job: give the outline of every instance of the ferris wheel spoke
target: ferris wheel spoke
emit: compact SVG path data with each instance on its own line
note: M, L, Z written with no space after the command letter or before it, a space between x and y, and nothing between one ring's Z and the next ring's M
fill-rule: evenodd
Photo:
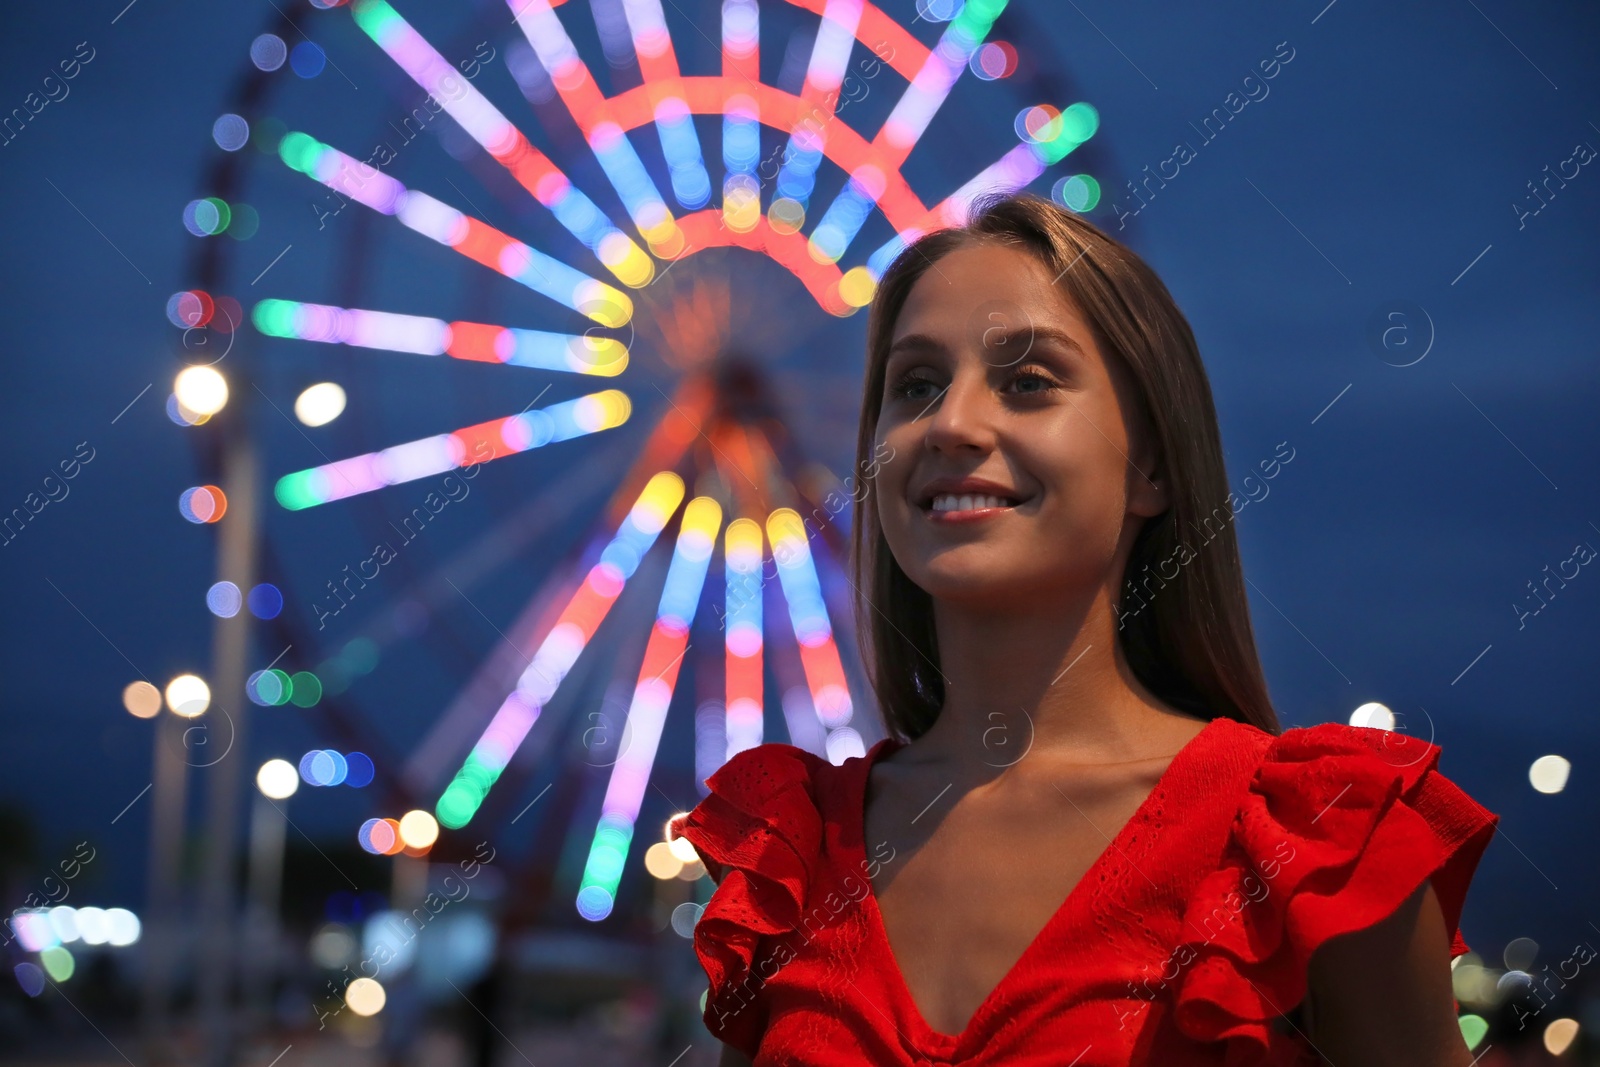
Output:
M348 345L428 356L446 355L459 360L496 363L604 377L618 376L628 365L628 349L616 339L514 328L361 309L354 309L268 298L259 302L252 311L252 321L263 335Z
M301 509L478 464L545 445L611 429L624 423L631 413L631 400L619 390L607 390L556 404L348 458L281 476L274 488L277 501L288 510Z
M619 755L612 767L598 822L576 901L581 916L592 921L603 919L611 912L683 657L687 650L690 625L703 591L708 565L722 521L722 507L710 496L699 496L687 504L626 719Z
M518 128L468 81L457 76L455 69L385 0L358 0L350 6L357 25L454 119L494 159L553 214L566 229L586 245L619 280L631 287L643 287L654 277L654 265L648 254L618 228L550 159L532 145Z
M516 21L640 233L658 256L674 259L685 250L684 238L671 212L623 129L610 115L610 107L548 0L508 0ZM685 130L696 162L701 160L686 105L681 110L669 108L670 134L658 109L657 123L676 184L678 163L687 164L687 149L683 142ZM702 207L709 199L709 178L704 177L703 161L698 164L706 192L692 207ZM644 66L645 79L650 82L655 65ZM630 7L628 15L631 24L636 17ZM664 46L670 51L670 38Z
M439 822L448 827L460 828L470 821L577 659L682 500L686 488L680 476L664 470L650 479L613 537L570 600L486 728L435 806Z
M606 326L622 326L632 317L632 298L617 289L515 239L480 220L467 215L303 133L294 130L283 137L277 152L287 166L316 179L331 189L381 213L397 216L403 225L534 290Z

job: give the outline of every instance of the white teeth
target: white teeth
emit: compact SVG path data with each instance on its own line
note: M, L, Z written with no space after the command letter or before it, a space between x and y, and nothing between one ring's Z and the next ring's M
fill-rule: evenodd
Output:
M989 495L969 495L939 494L933 499L932 510L936 512L961 511L969 511L984 508L997 508L1013 506L1006 499Z

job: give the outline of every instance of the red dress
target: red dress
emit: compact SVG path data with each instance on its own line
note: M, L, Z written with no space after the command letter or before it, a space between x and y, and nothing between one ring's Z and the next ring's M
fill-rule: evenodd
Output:
M1281 1019L1304 998L1311 951L1330 937L1376 924L1431 877L1451 937L1451 958L1468 951L1458 926L1470 879L1499 819L1436 770L1439 747L1402 734L1332 723L1272 734L1226 717L1209 722L1171 761L1157 785L958 1035L936 1031L920 1016L891 951L869 880L893 849L863 841L864 792L871 762L901 743L889 738L838 766L792 745L769 743L738 753L708 780L709 794L671 829L691 841L718 884L694 930L693 946L710 982L704 1018L711 1033L765 1067L1004 1065L1011 1067L1298 1067L1321 1063L1298 1028Z

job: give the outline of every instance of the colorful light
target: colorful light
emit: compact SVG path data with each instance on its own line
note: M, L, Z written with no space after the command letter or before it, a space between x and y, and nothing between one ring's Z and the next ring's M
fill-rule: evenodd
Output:
M762 565L764 538L760 525L750 518L740 518L729 524L725 537L725 608L724 617L726 722L724 759L763 742L763 656Z
M623 522L539 646L517 682L436 804L437 821L450 829L466 826L577 658L683 498L686 486L677 474L664 470L650 479Z
M151 683L142 680L131 683L123 690L122 698L124 709L137 718L146 719L153 718L159 714L162 704L162 693Z
M631 400L619 390L608 390L462 429L284 475L275 485L275 497L286 509L297 510L449 471L620 426L631 415Z
M219 521L226 512L227 504L226 497L219 487L207 485L186 490L180 496L178 507L180 512L186 520L196 524L213 523Z
M258 330L265 335L334 343L431 356L446 354L458 359L500 363L601 376L616 376L627 366L627 346L612 338L509 328L470 322L448 322L433 318L269 299L257 304L251 316Z
M824 603L803 520L794 509L780 508L770 514L767 521L767 532L781 585L788 605L791 625L799 647L802 665L815 709L823 725L830 730L847 725L853 714L853 706Z
M304 79L315 78L323 72L327 62L326 55L321 47L310 41L301 41L291 50L289 60L291 67L298 76Z
M688 502L628 712L624 734L630 738L612 767L595 834L575 901L580 915L593 922L610 915L686 646L691 623L702 592L710 558L722 521L722 508L712 497L700 496Z
M409 228L604 325L614 327L623 325L632 317L632 300L623 292L510 237L500 231L394 179L372 167L299 132L289 132L280 142L278 152L285 164L320 181L338 193L384 214L394 215Z
M585 244L620 281L632 287L647 285L654 276L654 266L647 253L612 223L589 198L579 191L552 161L529 143L524 135L384 0L359 0L350 7L358 26L425 91L430 94L475 141L553 214L566 229Z

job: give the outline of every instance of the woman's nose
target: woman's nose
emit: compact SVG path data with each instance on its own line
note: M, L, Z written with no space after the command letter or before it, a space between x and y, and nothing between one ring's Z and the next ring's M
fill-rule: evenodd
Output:
M926 445L932 450L951 450L966 449L986 450L992 446L994 429L995 402L985 382L958 376L931 404L925 436Z

